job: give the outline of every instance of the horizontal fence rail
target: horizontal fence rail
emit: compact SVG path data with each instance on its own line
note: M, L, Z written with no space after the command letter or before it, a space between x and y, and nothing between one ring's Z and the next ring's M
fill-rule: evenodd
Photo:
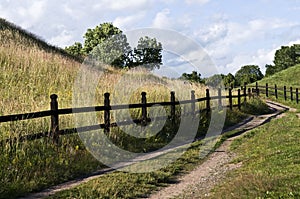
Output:
M137 124L146 125L152 121L148 118L147 109L155 105L168 106L170 107L170 115L166 117L156 117L155 120L162 120L169 119L175 122L176 112L176 106L187 104L191 104L191 111L183 114L184 115L191 114L195 114L195 107L197 102L205 102L206 106L205 108L200 110L199 112L204 112L209 113L212 109L219 108L230 108L237 107L240 109L242 104L242 100L246 101L247 95L249 98L253 95L250 88L246 89L246 85L240 89L237 90L237 95L233 95L233 90L228 88L228 95L222 95L221 89L218 89L218 96L210 96L210 90L206 88L206 96L202 98L195 98L195 91L191 91L191 98L183 101L176 101L175 92L170 93L170 102L147 102L146 92L141 92L141 103L132 104L110 105L110 93L104 93L104 106L96 106L73 108L58 109L58 97L55 93L50 96L50 110L30 113L9 115L5 116L0 116L0 123L24 120L47 117L51 117L50 132L41 133L26 135L11 139L3 140L5 142L11 141L13 139L18 139L19 141L39 139L45 137L52 137L55 143L58 143L59 136L69 134L75 133L78 131L82 132L100 129L104 129L105 132L110 132L110 128L118 126L129 125L133 122ZM98 112L103 110L104 114L104 120L102 124L90 126L59 130L59 116L62 115L93 112ZM139 119L134 119L130 121L123 121L116 123L111 123L111 119L110 115L111 111L138 108L140 108L143 116ZM212 100L218 100L218 107L211 107ZM222 105L222 99L228 99L228 104ZM233 105L233 99L237 98L238 103ZM240 94L242 90L244 94Z

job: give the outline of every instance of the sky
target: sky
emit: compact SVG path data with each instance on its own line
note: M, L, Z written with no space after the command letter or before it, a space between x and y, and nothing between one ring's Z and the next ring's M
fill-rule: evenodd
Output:
M63 48L77 42L84 42L83 36L88 28L92 28L104 22L111 22L124 32L142 28L157 28L175 31L191 39L202 47L217 67L218 73L233 74L243 66L250 64L260 65L261 72L265 73L265 65L273 63L275 51L282 46L300 43L300 0L254 0L250 1L240 0L127 0L74 0L70 1L62 0L0 0L0 17L5 19L33 33L53 45ZM182 67L182 72L189 72Z

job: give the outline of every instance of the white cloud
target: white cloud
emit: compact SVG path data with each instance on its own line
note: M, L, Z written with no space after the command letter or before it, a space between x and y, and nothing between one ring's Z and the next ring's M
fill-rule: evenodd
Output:
M107 0L100 0L94 7L94 8L103 10L106 9L113 11L133 10L138 10L143 9L150 6L152 3L152 1L146 0L138 0L140 1L132 0L125 0L127 1L121 0L113 0L115 1Z
M72 32L66 31L68 30L63 30L60 34L49 39L49 43L53 44L52 45L65 47L66 46L72 45L74 42L74 38Z
M162 10L163 11L157 13L153 21L152 26L156 28L162 28L169 29L167 28L171 29L172 27L172 23L173 25L172 19L169 17L170 11L169 9L166 9Z
M145 12L140 12L134 15L130 15L125 17L117 17L113 22L114 26L115 26L121 29L122 30L127 29L131 29L135 24L140 22L145 16Z
M186 0L184 1L188 4L202 4L200 5L208 3L210 0Z

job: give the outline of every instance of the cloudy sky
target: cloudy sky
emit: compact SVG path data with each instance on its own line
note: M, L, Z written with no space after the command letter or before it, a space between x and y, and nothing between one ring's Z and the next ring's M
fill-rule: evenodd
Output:
M300 42L300 0L254 0L250 1L240 0L128 0L75 0L71 1L61 0L0 0L0 17L4 18L37 35L51 44L61 47L71 45L76 41L83 42L83 36L87 29L105 22L111 22L125 32L140 28L162 28L176 31L192 39L202 46L216 65L220 73L234 73L242 66L248 64L258 64L264 73L266 64L271 64L273 60L275 51L283 45L289 45Z

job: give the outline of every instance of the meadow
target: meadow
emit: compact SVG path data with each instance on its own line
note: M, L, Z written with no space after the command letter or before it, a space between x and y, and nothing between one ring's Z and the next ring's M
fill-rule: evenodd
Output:
M39 111L49 110L50 95L54 93L58 95L59 108L69 108L73 106L74 85L82 66L82 61L68 55L61 49L48 45L40 39L3 20L0 20L0 94L0 115L6 115ZM0 148L0 198L13 198L43 189L90 173L106 167L95 159L86 148L77 134L60 136L60 143L56 146L50 138L43 138L38 140L21 142L17 139L13 141L2 144ZM120 99L113 103L140 103L142 90L147 92L147 102L169 101L171 88L175 90L177 98L190 97L190 90L195 90L196 98L204 97L206 86L199 84L186 84L179 80L173 80L166 78L159 78L142 69L130 70L118 70L108 66L101 73L101 78L96 83L95 102L92 106L103 105L103 94L108 91L111 95L111 99ZM117 188L122 190L116 193L113 188L106 187L112 191L103 190L112 196L110 197L136 196L141 194L141 190L130 193L128 186L136 187L142 181L150 191L172 180L179 171L186 170L201 161L196 154L197 148L202 142L197 142L191 148L187 154L169 167L150 174L142 174L136 178L127 173L114 173L105 177L110 183L112 175L115 180L124 182L123 186ZM50 131L50 117L23 121L0 123L0 140L12 138L17 138L22 135L29 135L35 133ZM163 146L172 139L172 128L167 123L165 128L161 131L159 140L149 136L144 143L134 144L135 140L116 128L111 131L110 138L118 142L123 148L133 151L148 151ZM224 125L228 126L238 122L247 117L247 109L242 112L235 109L227 112L227 117ZM70 115L60 117L60 129L74 128L74 118ZM198 136L202 135L209 123L209 119L201 116L200 121ZM143 84L135 89L127 99L122 102L126 88L137 87L137 82ZM103 186L99 185L91 189L98 195L102 192ZM140 117L140 110L133 110L130 114L134 117ZM92 194L79 189L78 196ZM96 114L99 120L103 120L103 113ZM204 107L205 103L199 103L199 109ZM121 84L122 79L126 79L126 84ZM254 100L247 103L258 104ZM178 112L182 111L180 107L176 107ZM116 89L115 85L124 86ZM129 184L129 179L135 182Z

